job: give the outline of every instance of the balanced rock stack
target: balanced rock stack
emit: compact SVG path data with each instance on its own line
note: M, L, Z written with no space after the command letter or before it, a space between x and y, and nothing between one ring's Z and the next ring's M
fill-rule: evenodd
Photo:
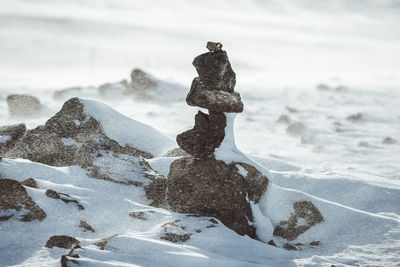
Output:
M226 52L220 49L223 47L221 43L207 42L207 48L211 51L200 55L194 59L193 64L199 76L194 79L190 90L187 96L186 101L189 105L209 109L209 115L199 111L195 117L195 124L194 128L182 133L177 136L177 142L180 147L189 154L197 158L203 158L211 155L223 140L225 135L224 131L226 124L226 118L223 112L235 113L239 113L243 111L243 104L240 97L240 94L234 91L234 87L236 83L236 77L235 73L232 69Z
M222 44L209 42L206 47L211 51L198 56L192 62L200 76L194 79L189 93L186 100L189 105L208 108L209 114L199 111L195 117L195 124L194 128L178 135L177 140L180 147L190 155L176 160L170 165L170 170L164 191L168 205L173 211L193 214L200 216L208 216L217 218L225 225L241 235L247 235L253 238L257 238L255 229L253 225L254 219L250 202L257 203L268 186L268 178L253 166L243 162L218 160L214 153L215 149L219 147L226 136L227 142L235 142L229 135L230 130L225 134L226 129L233 128L233 121L228 119L226 113L240 113L244 109L239 93L234 91L236 79L225 51L221 50Z

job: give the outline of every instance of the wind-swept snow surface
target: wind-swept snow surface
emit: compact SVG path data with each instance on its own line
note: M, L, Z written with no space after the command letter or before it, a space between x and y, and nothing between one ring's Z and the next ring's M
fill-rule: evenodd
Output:
M258 162L260 171L269 170L270 187L259 203L252 207L258 234L264 234L263 242L271 236L271 225L287 219L293 208L292 201L312 201L324 217L324 221L299 237L303 241L320 241L319 247L303 246L301 251L287 251L236 234L218 222L214 228L208 218L189 217L150 206L143 189L91 178L79 166L58 168L19 159L3 159L0 163L0 177L21 181L34 177L40 189L25 187L33 199L48 215L42 222L0 221L0 266L57 266L64 249L48 249L43 246L51 235L66 234L78 238L85 250L80 252L82 266L145 266L208 265L235 266L399 266L400 244L400 160L400 75L400 7L396 1L313 1L309 0L287 1L224 0L220 1L130 1L126 0L46 1L3 0L0 14L0 126L24 122L31 129L43 124L60 109L65 100L54 97L55 90L73 86L83 86L71 90L69 95L100 100L120 113L87 100L89 114L102 122L104 130L118 142L137 145L158 156L174 146L176 134L191 128L197 108L189 109L180 97L184 86L188 92L194 72L191 62L194 56L204 51L204 43L209 40L222 42L237 75L237 87L244 103L244 111L227 125L235 136L236 146L222 146L216 156L227 161L243 159ZM97 85L129 78L129 73L136 66L169 84L156 99L140 99L124 95L118 86L100 94ZM32 116L9 116L6 97L17 92L37 96L43 105L42 112ZM159 238L164 234L162 224L179 220L193 234L184 245ZM47 189L68 194L84 206L85 210L79 211L73 203L66 203L44 196ZM151 167L166 177L171 163L176 157L166 158L158 157L148 161ZM91 243L116 234L105 251ZM78 225L84 219L97 232L83 231ZM122 180L132 177L128 167L115 177ZM145 221L129 216L130 212L143 212ZM137 129L157 138L132 135ZM156 133L138 121L151 125L162 133ZM177 234L186 234L180 227L171 226ZM62 139L64 145L75 145L71 139ZM119 167L120 160L106 168ZM173 84L177 82L182 85L175 90ZM101 158L95 163L102 166Z

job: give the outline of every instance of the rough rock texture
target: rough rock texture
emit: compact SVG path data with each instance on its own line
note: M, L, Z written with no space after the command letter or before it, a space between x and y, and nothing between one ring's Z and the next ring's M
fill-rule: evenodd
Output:
M183 243L189 240L192 235L191 233L187 232L186 227L186 226L181 225L181 220L175 220L170 222L165 223L160 227L162 228L161 233L160 239L161 239L176 243Z
M281 224L275 228L273 235L280 236L288 240L294 240L301 234L305 232L314 225L323 221L323 217L317 208L309 201L303 201L299 202L295 202L293 205L294 209L294 214L293 212L287 221L283 221L279 223Z
M71 250L68 254L62 255L60 261L61 267L68 267L75 266L79 266L79 262L73 259L78 258L79 258L79 255L73 253L73 250Z
M20 183L22 184L22 185L34 188L38 188L36 181L32 178L29 178Z
M210 111L221 112L239 113L243 111L243 103L241 100L240 94L237 92L232 92L221 90L216 89L212 91L205 83L199 78L195 78L192 83L190 91L186 99L188 105L192 106L196 106L209 109Z
M34 202L25 189L19 182L14 180L8 179L0 179L0 221L8 220L15 215L20 216L20 221L26 222L31 221L36 219L42 221L46 217L46 213Z
M10 115L15 116L13 115L20 116L28 116L39 113L41 111L42 107L41 103L40 102L36 97L28 95L8 95L7 100L8 108Z
M213 153L215 149L219 146L225 136L224 129L226 125L226 119L224 113L213 112L209 115L199 111L195 117L195 125L193 129L189 130L178 135L176 139L178 144L183 150L192 155L198 158L205 157Z
M242 163L239 164L249 173L245 177L240 174L235 162L227 165L224 162L213 159L196 159L192 157L175 160L171 165L167 185L167 199L172 211L188 213L201 216L210 216L218 218L228 227L234 230L241 235L248 235L255 238L255 228L249 223L254 220L248 199L257 203L268 185L268 179L252 166Z
M21 123L22 124L18 124L6 126L1 126L0 129L0 156L2 156L17 143L17 141L23 137L26 131L26 127L25 124Z
M72 249L74 247L78 246L80 242L75 238L65 235L54 235L56 236L51 236L47 242L46 241L45 247L50 248L56 247L68 249Z
M193 63L199 76L194 79L190 90L186 98L187 105L202 107L209 110L209 115L199 111L195 117L195 124L194 128L182 133L177 136L177 143L184 151L193 156L199 158L204 158L211 155L220 144L224 138L225 134L224 129L226 125L226 118L223 112L238 113L243 111L243 104L240 97L240 94L234 91L234 87L236 83L236 75L232 69L226 52L221 50L222 44L215 42L208 42L206 47L211 51L200 55L194 59Z
M5 157L16 157L23 158L53 166L67 166L78 165L88 170L90 176L121 183L140 185L128 180L118 179L109 175L112 171L113 164L120 161L120 165L130 169L126 171L134 171L137 177L149 176L153 169L140 157L151 158L151 154L129 146L122 146L105 134L99 122L92 117L85 115L83 109L83 105L78 98L73 98L64 103L60 111L51 118L43 125L29 131L9 150L5 153Z
M236 77L235 73L232 68L227 55L226 51L220 50L216 50L218 51L204 53L196 57L193 62L193 66L195 67L200 79L204 84L204 87L208 90L221 90L226 91L231 93L234 91L234 87L236 83Z
M167 179L160 178L158 179L153 179L151 183L148 185L144 187L147 198L151 200L152 201L150 205L156 207L161 207L166 205L166 197Z
M243 106L239 93L233 91L236 83L236 75L232 69L226 51L216 49L210 52L199 55L194 59L193 63L199 76L194 79L189 93L186 99L188 105L201 107L209 109L210 111L223 112L242 112Z

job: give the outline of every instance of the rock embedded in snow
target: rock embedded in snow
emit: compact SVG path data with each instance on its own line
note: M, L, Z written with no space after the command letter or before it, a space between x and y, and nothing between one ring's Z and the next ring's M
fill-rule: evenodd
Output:
M265 191L268 185L268 179L252 166L244 163L232 163L228 165L221 161L213 159L198 159L192 157L175 160L171 165L166 190L168 203L173 211L188 213L201 216L210 216L215 217L222 221L225 225L242 235L247 235L253 238L256 237L254 227L250 224L253 220L253 215L249 201L258 202L261 196ZM237 166L238 164L247 171L247 176L242 175Z
M161 155L175 146L173 140L163 135L151 127L130 119L118 113L107 106L98 102L76 98L73 98L65 102L61 110L43 125L29 131L9 150L5 153L5 157L17 157L54 166L67 166L78 165L87 170L92 177L128 184L141 185L146 181L145 176L152 176L153 170L142 158L150 158L154 155Z
M7 151L13 147L17 142L17 141L23 137L26 131L26 127L25 124L21 123L22 124L18 124L6 126L1 126L0 129L0 156L4 155Z
M93 245L97 246L101 250L107 249L106 248L106 247L109 241L113 238L117 236L118 236L118 234L114 234L114 235L104 238L103 238L99 240L94 242Z
M36 179L30 178L27 179L20 183L23 185L26 186L33 188L38 188L37 184L35 180Z
M95 231L92 226L90 226L86 221L82 221L81 219L79 226L79 228L82 228L84 232L88 231L95 232Z
M150 91L155 91L158 85L157 81L152 77L151 76L140 69L136 68L132 70L131 75L131 82L127 87L127 88L125 92L126 95L134 95L137 97L146 99L147 98L151 97Z
M7 98L8 109L11 116L30 116L36 114L40 112L42 108L42 104L40 103L39 99L33 96L27 95L18 95L14 94L16 95L9 95Z
M58 199L62 200L64 203L71 203L69 202L75 203L79 210L84 210L84 206L80 204L78 200L74 199L69 195L64 193L60 193L50 189L47 189L45 195L51 198Z
M324 220L319 210L309 201L302 201L300 202L295 202L293 205L294 211L289 218L288 221L281 221L279 225L274 229L274 235L283 237L288 240L294 240L300 235L316 224L320 223Z
M56 247L60 248L71 249L79 245L80 242L76 238L65 235L53 235L55 236L51 236L47 242L46 241L45 247L50 248Z
M19 216L20 221L26 222L36 220L42 221L46 217L46 213L34 202L24 187L17 181L9 179L0 179L0 221L7 220L15 216L15 217Z
M396 140L390 137L387 137L383 139L382 143L385 144L396 144L397 142Z

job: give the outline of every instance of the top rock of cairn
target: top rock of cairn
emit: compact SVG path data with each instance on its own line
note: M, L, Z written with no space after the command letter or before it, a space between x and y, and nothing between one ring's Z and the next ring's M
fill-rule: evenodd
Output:
M234 87L236 83L236 76L230 64L227 54L222 48L222 43L208 42L206 47L211 51L198 56L194 59L193 64L199 76L193 80L190 91L186 99L188 105L201 107L217 112L239 113L243 111L243 104L240 97L240 93L234 92Z

